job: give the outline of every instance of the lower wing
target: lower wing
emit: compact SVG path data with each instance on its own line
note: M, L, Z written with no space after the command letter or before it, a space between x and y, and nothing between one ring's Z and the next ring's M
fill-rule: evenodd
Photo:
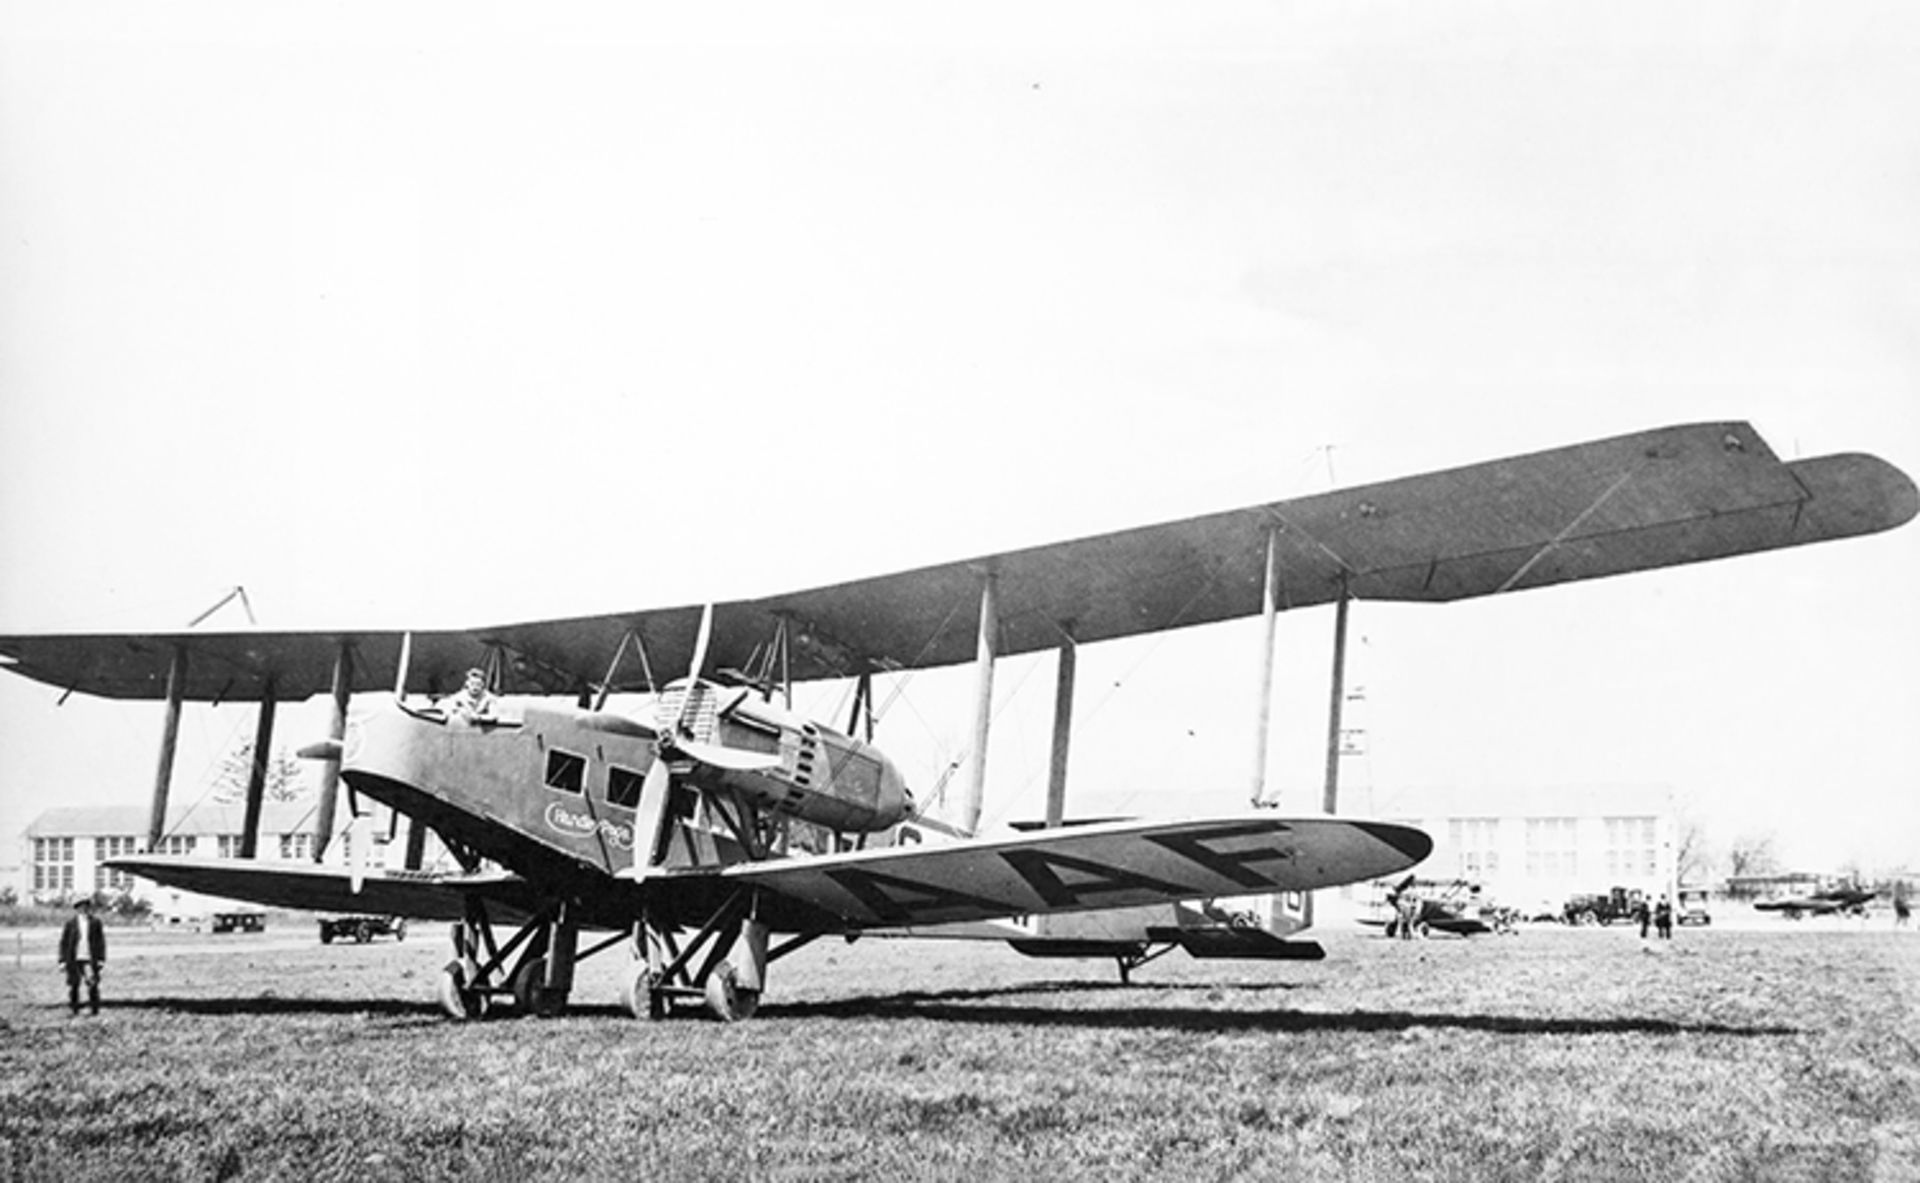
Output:
M1292 819L1264 813L1195 821L1117 822L1039 831L996 840L973 840L946 846L908 847L736 865L717 874L723 880L756 888L836 918L851 928L947 923L999 917L1081 911L1276 891L1304 891L1392 875L1413 866L1431 853L1432 839L1419 829L1385 823L1318 818Z
M420 920L460 920L467 897L477 895L510 911L534 912L538 908L525 880L507 873L445 874L426 872L367 872L356 886L350 871L302 862L153 856L136 856L111 859L105 864L114 870L132 873L169 887L272 907L326 912L397 916Z

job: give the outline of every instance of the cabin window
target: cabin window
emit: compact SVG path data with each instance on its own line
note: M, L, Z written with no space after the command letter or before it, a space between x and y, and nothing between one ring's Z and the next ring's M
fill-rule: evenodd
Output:
M548 751L545 776L545 784L549 787L568 793L579 794L583 791L586 761L584 757L556 749Z
M607 799L609 804L632 809L637 806L644 782L642 773L618 766L610 766L608 770L608 780Z

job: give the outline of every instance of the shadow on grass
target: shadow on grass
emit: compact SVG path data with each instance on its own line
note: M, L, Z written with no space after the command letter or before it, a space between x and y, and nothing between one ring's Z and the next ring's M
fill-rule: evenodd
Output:
M440 1019L445 1017L433 1001L382 999L341 999L306 997L257 996L248 998L162 997L102 1000L102 1011L108 1013L164 1012L170 1014L206 1016L260 1016L293 1015L331 1016L353 1015L393 1019Z
M1159 1029L1173 1031L1302 1033L1319 1031L1369 1033L1433 1028L1538 1035L1602 1035L1615 1034L1776 1037L1798 1034L1798 1029L1780 1025L1739 1025L1679 1022L1650 1018L1559 1018L1534 1016L1394 1011L1312 1012L1288 1010L1228 1010L1178 1005L1068 1008L1002 1004L1000 998L1084 990L1084 983L1067 983L1017 987L906 993L821 1002L765 1005L760 1013L767 1018L853 1020L913 1018L958 1023L1101 1029ZM1272 986L1203 987L1211 996L1232 990L1266 991ZM1164 985L1129 988L1192 991L1195 987Z
M1782 1037L1800 1033L1798 1028L1774 1024L1739 1025L1629 1017L1565 1018L1492 1014L1392 1011L1315 1012L1284 1009L1235 1010L1175 1004L1082 1007L1025 1005L1010 1000L1088 992L1087 982L1055 982L937 991L916 991L824 1001L763 1004L758 1013L763 1020L881 1021L914 1019L978 1025L1225 1033L1398 1032L1416 1030L1461 1030L1524 1035L1612 1035ZM437 1005L428 1001L364 1000L266 996L241 999L163 997L103 1002L103 1010L209 1016L357 1016L409 1023L448 1023ZM1203 986L1157 983L1114 988L1132 995L1204 991L1209 998L1261 994L1293 989L1288 984L1235 984ZM566 1018L634 1022L623 1006L575 1002L565 1010ZM507 1005L482 1022L513 1021L520 1017ZM690 1006L681 1015L699 1013Z

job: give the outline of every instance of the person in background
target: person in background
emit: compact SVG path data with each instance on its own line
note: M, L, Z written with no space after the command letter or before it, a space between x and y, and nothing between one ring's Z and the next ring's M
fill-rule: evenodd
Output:
M83 897L75 902L75 914L66 921L61 934L58 959L67 976L70 1008L75 1015L80 1011L80 986L85 981L91 1013L98 1015L100 1003L99 980L106 957L106 939L102 922L94 913L91 899Z

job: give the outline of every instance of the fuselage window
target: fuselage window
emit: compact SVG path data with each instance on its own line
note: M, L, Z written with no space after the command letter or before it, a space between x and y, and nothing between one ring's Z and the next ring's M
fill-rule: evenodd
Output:
M609 804L627 808L636 808L642 789L644 778L641 773L618 766L609 766L607 798Z
M586 761L584 757L552 748L548 753L544 783L549 787L568 793L579 794L583 791Z

